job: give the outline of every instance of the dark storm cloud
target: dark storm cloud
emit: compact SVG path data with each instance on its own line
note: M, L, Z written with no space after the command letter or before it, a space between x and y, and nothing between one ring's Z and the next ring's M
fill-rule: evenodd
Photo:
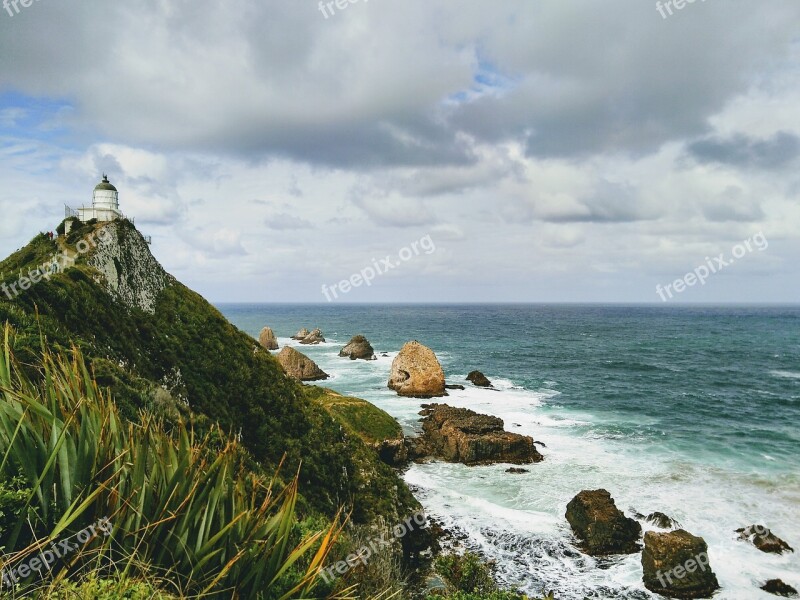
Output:
M74 107L68 121L74 131L156 149L222 153L256 160L278 156L326 166L361 170L397 166L472 165L471 143L521 142L531 158L578 157L607 152L650 153L667 141L695 138L708 132L708 118L744 89L767 57L780 57L796 29L800 8L796 2L702 4L665 22L650 4L610 0L595 8L558 1L455 4L439 0L360 4L325 21L314 2L244 1L230 5L208 0L174 4L147 0L129 5L88 0L78 3L40 2L13 18L0 19L0 88L34 96L69 99Z
M796 160L800 154L800 136L785 132L780 132L767 139L756 139L743 134L737 134L728 138L710 137L691 143L688 148L689 154L699 162L722 164L740 168L777 169L784 167Z

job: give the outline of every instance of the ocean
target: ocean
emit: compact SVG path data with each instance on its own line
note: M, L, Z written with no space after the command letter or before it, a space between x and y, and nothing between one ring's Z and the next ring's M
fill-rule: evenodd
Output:
M800 554L767 555L736 539L734 529L763 523L800 552L800 307L757 307L574 305L324 305L226 304L217 307L238 327L256 337L263 326L272 326L281 345L297 345L288 338L302 327L323 329L327 344L300 348L332 377L323 384L341 393L365 398L397 418L409 435L418 431L421 400L400 398L386 386L392 360L405 342L415 339L435 350L450 383L463 383L468 388L439 401L501 417L509 431L530 435L545 444L545 461L516 476L505 472L507 465L472 467L437 462L412 466L404 475L428 513L462 536L464 546L496 561L501 582L531 594L554 589L558 600L659 598L643 588L640 555L595 559L576 551L564 516L567 502L582 489L607 488L625 514L661 511L678 520L685 529L707 540L711 565L721 584L718 600L751 600L775 598L757 588L768 579L779 578L800 589ZM365 334L380 357L376 362L351 361L336 354L354 334ZM463 379L474 368L486 374L497 390L477 389Z

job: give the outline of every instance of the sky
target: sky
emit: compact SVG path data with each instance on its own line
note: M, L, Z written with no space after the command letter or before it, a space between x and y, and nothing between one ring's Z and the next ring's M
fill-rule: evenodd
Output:
M92 189L105 172L120 191L120 207L153 242L152 252L170 273L214 302L514 302L795 303L800 298L800 4L795 0L707 0L681 3L640 0L402 0L319 0L37 0L0 9L0 255L4 257L63 220L65 206L90 205Z

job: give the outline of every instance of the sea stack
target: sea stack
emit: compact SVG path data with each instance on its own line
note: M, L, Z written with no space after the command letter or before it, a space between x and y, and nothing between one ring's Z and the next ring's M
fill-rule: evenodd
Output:
M259 342L261 346L268 350L277 350L279 347L276 336L273 331L270 327L264 327L260 333L259 338Z
M300 381L314 381L328 379L329 375L322 371L316 363L306 356L293 348L285 346L277 356L277 359L287 374L292 377Z
M362 359L363 360L377 360L374 350L370 343L364 335L355 335L339 353L339 357L346 357L352 360Z
M416 341L412 341L405 344L392 364L388 387L397 392L399 396L424 398L441 397L446 395L444 372L434 352L429 348Z
M316 345L322 343L326 341L320 329L316 328L300 340L300 344L307 345Z

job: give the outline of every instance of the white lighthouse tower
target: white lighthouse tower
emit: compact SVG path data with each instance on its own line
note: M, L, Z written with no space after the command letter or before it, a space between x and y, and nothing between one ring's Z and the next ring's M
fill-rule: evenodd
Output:
M119 207L119 196L117 188L109 182L107 175L103 174L103 179L94 189L91 208L84 206L75 210L65 205L65 218L73 217L84 223L94 219L100 222L108 222L117 219L126 219ZM68 220L67 225L67 233L71 224Z
M117 189L109 182L108 177L104 174L103 179L95 188L93 194L93 217L100 221L109 221L123 216L119 209L119 199Z
M75 211L78 219L83 222L95 219L99 222L106 222L125 217L119 209L119 199L118 190L109 181L107 176L103 173L103 180L94 188L92 206L80 208Z

